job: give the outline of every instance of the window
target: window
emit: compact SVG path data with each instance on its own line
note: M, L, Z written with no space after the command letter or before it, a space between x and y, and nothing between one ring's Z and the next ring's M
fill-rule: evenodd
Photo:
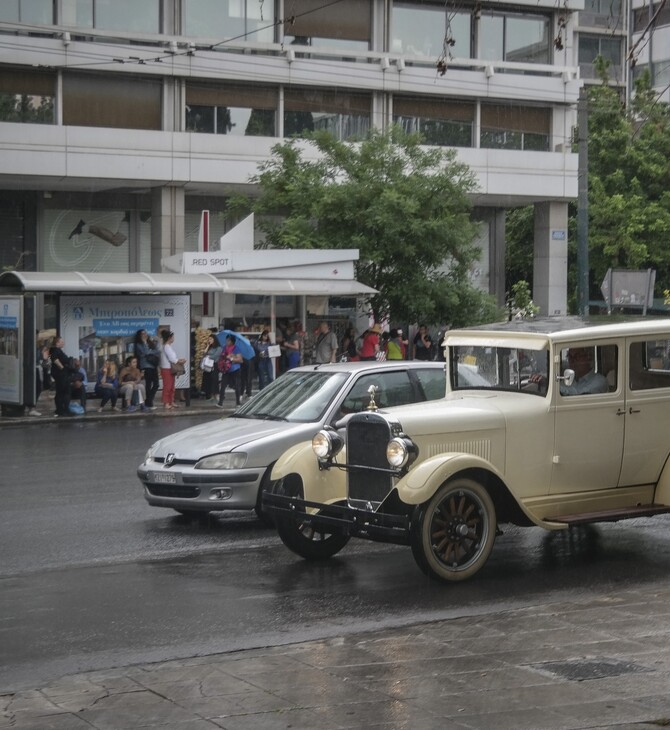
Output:
M574 379L572 383L559 382L559 391L562 396L589 395L606 393L616 391L617 385L618 349L616 345L585 346L581 344L561 349L561 376L565 374L566 368L574 371Z
M329 3L322 0L303 0L295 5L293 24L284 24L284 39L286 43L316 47L337 47L355 50L368 50L371 42L371 7L370 0L342 0L336 3Z
M646 390L670 387L670 340L651 340L630 344L630 390Z
M371 97L369 94L360 94L312 89L286 88L284 96L284 137L299 136L309 131L324 130L331 132L340 141L364 137L370 126Z
M615 20L621 18L621 0L585 0L584 10L593 14L606 16Z
M524 150L549 151L550 133L551 110L543 108L531 108L514 105L504 105L482 104L481 111L481 133L480 144L482 148L494 148Z
M427 400L433 400L443 398L446 392L446 382L444 369L419 369L411 371L418 378Z
M471 58L471 13L445 11L444 3L440 5L425 3L394 2L393 6L390 51L394 53L404 53L411 56L424 56L436 59L443 53L445 38L448 40L450 57Z
M646 4L643 7L633 10L632 33L642 32L646 28L652 18L655 17L654 27L657 29L663 26L670 25L670 5L666 4L661 8L657 17L656 14L661 6L661 2L657 2L652 5Z
M93 28L101 30L160 33L160 15L159 0L143 0L139 3L135 0L62 0L62 24L76 26L82 28Z
M68 125L160 130L161 126L161 80L147 78L137 79L124 76L107 76L103 77L92 74L73 74L63 75L63 124Z
M274 42L274 29L275 17L273 13L273 3L262 0L183 0L183 26L185 35L209 38L234 39L242 41L269 43Z
M408 132L421 132L427 144L445 146L471 147L473 143L473 128L475 113L475 105L471 103L413 97L407 97L395 96L393 100L393 121L399 124Z
M0 4L0 22L13 22L41 24L49 25L54 23L53 10L53 0L3 0Z
M381 373L375 373L362 376L356 381L342 403L339 413L340 417L349 413L360 412L366 410L370 402L369 388L374 385L377 389L374 396L375 402L379 408L384 408L411 403L416 400L410 379L407 371L392 371Z
M54 123L55 74L44 72L44 73L20 70L15 68L8 68L0 71L0 121L50 124Z
M579 42L578 60L579 64L592 64L598 56L602 56L606 60L610 61L615 66L620 66L622 61L621 40L617 38L613 38L609 36L591 36L580 33Z
M190 84L186 86L186 130L196 132L253 136L276 136L276 116L278 93L277 87L227 84L221 86Z
M532 17L510 14L504 15L482 10L478 31L478 58L495 61L499 60L524 63L550 63L550 21L548 17L542 16Z

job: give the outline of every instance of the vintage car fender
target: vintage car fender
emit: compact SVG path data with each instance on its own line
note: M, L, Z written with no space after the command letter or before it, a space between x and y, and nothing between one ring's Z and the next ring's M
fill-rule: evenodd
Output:
M311 441L297 444L289 449L278 459L273 468L271 478L274 482L291 474L299 474L302 480L304 488L304 498L309 501L328 503L345 500L347 495L347 489L346 472L336 468L320 469L318 461L312 449ZM346 453L344 448L338 455L338 461L344 463L346 459Z
M502 484L506 484L505 480L500 472L489 461L472 454L452 452L437 455L422 462L397 483L397 488L400 499L407 504L418 505L430 499L440 486L451 477L462 471L475 468L484 470L493 474L499 479ZM520 508L533 523L546 529L567 529L567 525L544 520L530 510L510 492Z

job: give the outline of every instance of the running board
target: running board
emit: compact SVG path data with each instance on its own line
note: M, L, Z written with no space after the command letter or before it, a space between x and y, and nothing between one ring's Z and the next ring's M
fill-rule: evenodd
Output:
M566 524L571 526L576 525L603 522L611 522L639 517L648 517L656 515L670 513L670 506L659 504L649 504L645 505L639 505L595 512L590 512L556 516L549 516L544 519L549 522Z

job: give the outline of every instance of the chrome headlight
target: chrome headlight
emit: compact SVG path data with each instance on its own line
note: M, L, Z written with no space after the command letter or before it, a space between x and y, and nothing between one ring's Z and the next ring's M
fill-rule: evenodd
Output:
M247 453L233 452L231 453L223 453L205 457L197 462L194 468L197 469L217 470L240 469L245 466L247 459Z
M401 437L396 437L388 443L386 451L386 456L389 463L393 468L400 469L413 462L417 454L417 449L415 445L410 439Z
M312 448L318 459L325 460L334 457L342 448L343 444L343 440L336 431L332 430L323 429L316 434L312 440Z

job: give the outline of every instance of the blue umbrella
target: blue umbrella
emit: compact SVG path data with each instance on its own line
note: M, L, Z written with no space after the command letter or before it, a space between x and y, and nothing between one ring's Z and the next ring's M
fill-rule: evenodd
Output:
M218 333L217 337L222 347L225 347L226 343L226 336L233 336L237 346L244 359L249 360L253 359L256 353L252 343L244 336L238 333L228 329L224 329Z

